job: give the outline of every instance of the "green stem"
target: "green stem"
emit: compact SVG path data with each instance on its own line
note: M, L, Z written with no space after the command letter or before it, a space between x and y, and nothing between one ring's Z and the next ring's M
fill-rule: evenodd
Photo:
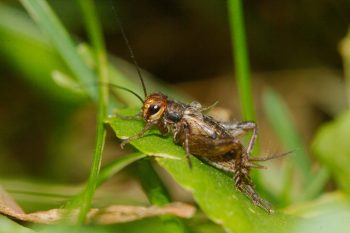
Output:
M250 75L250 70L248 56L248 52L246 42L246 38L245 34L243 12L242 6L240 0L228 0L228 5L229 17L231 32L231 39L234 57L234 64L236 73L236 77L238 86L238 91L240 99L241 111L243 120L255 120L255 114L253 102L251 82Z
M241 110L242 120L255 121L255 114L250 73L250 68L249 64L248 51L246 43L245 28L244 23L243 8L240 0L228 0L228 13L230 25L231 39L232 47L234 58L235 76L236 76L239 98ZM252 175L257 185L261 190L264 187L260 185L260 178L259 171L252 171ZM258 140L253 150L253 154L258 154L260 149Z
M94 193L99 180L98 178L102 159L102 155L106 136L106 130L104 126L104 121L107 115L108 97L108 88L104 85L98 85L98 103L97 126L97 132L96 141L91 170L87 186L86 186L84 198L80 210L78 218L78 223L83 223L90 208ZM93 0L79 0L80 5L83 13L85 22L95 54L95 58L97 62L98 76L98 81L101 83L108 83L108 69L106 51L104 45L102 31L101 33L99 20L97 16L96 7L93 2Z

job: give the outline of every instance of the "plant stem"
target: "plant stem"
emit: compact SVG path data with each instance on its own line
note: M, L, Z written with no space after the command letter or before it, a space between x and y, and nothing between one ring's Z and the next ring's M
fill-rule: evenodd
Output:
M243 11L243 8L240 0L228 0L228 13L230 25L231 39L232 47L234 58L235 76L236 76L239 98L240 105L241 109L242 120L249 121L255 121L255 114L252 90L248 52L246 41ZM262 187L260 184L260 176L258 171L253 171L252 175L256 181L256 185L261 189ZM259 145L259 141L257 141L253 150L253 154L258 154L260 149Z
M231 40L233 49L235 70L238 87L239 98L240 100L241 112L243 120L255 120L255 114L253 102L251 82L250 75L250 70L248 56L248 52L246 43L246 39L244 26L243 11L242 6L240 0L228 0L228 5L229 17L231 32Z
M98 102L97 125L97 131L95 147L90 175L87 186L86 186L84 198L81 206L78 218L78 223L82 224L85 220L87 213L91 206L91 202L99 179L98 178L102 159L102 155L106 136L106 130L104 126L104 121L107 114L108 98L108 87L105 85L98 85ZM99 21L93 0L78 0L83 13L86 26L90 37L96 60L98 72L98 83L108 83L108 69L106 53Z

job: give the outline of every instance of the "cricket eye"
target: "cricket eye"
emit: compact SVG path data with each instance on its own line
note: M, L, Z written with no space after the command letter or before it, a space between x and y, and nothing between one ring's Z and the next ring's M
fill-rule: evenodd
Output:
M156 114L160 109L160 105L150 105L149 109L149 113L152 115Z

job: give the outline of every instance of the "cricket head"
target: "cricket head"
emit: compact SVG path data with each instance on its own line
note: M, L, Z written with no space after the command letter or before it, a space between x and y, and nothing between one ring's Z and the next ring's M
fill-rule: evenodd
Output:
M143 118L144 118L146 122L156 122L161 119L163 115L165 112L167 105L167 96L164 95L160 93L153 93L146 98L143 104L143 109L142 107L143 114Z

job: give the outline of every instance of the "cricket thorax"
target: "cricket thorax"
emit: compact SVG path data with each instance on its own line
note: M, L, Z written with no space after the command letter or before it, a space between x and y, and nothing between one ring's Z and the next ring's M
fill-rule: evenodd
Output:
M164 115L164 118L167 123L178 123L182 118L187 105L174 101L170 101L170 99L167 103L167 107L166 111Z

